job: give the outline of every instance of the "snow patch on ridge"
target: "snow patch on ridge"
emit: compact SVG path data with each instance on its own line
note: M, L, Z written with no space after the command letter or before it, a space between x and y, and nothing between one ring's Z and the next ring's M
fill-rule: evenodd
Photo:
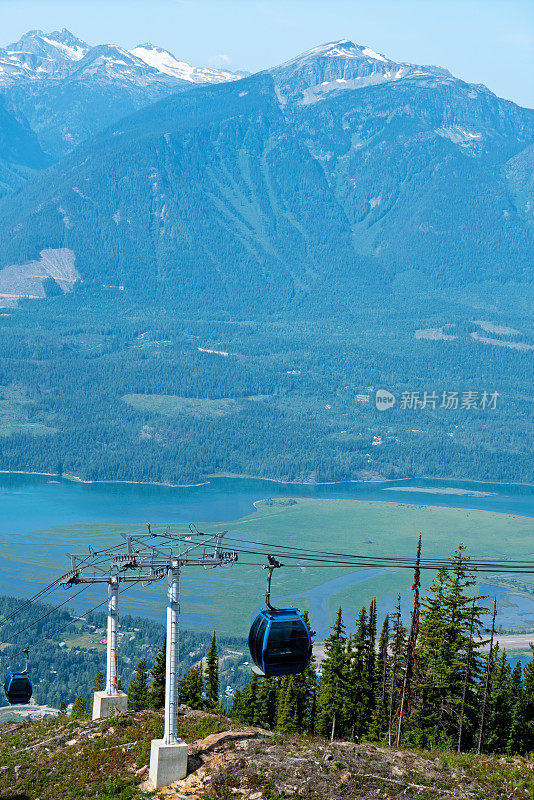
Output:
M87 52L89 48L78 45L72 47L55 39L47 38L49 37L42 35L41 39L62 52L64 56L70 60L77 61L82 59Z
M338 78L331 81L324 81L319 85L311 86L303 90L301 104L306 105L317 102L333 91L340 90L348 90L361 89L370 86L382 84L388 82L400 80L409 73L409 69L404 67L399 67L398 69L392 70L388 70L382 73L375 73L371 75L361 76L350 79Z
M143 45L139 45L130 51L131 54L140 59L146 64L161 73L191 83L216 83L235 80L240 77L228 71L208 68L193 67L186 62L180 61L168 51L148 43Z
M447 138L452 142L462 147L469 147L479 142L482 138L482 133L472 131L457 125L455 126L445 127L441 127L435 130L436 133L443 138Z
M362 51L363 54L369 57L379 61L386 62L388 59L372 50L371 48L365 47L364 47Z

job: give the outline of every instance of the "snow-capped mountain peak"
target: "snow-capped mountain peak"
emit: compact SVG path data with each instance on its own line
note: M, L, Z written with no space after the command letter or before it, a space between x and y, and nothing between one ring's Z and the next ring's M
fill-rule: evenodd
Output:
M364 45L358 45L347 39L316 46L270 71L276 82L279 96L282 102L290 100L306 104L315 102L333 91L357 89L407 78L430 80L453 78L447 71L438 67L425 67L402 62L398 63Z
M34 30L24 34L18 42L8 45L5 49L9 52L30 53L37 56L55 59L62 59L70 61L78 61L88 52L89 46L82 40L75 36L65 28L60 31L45 33L41 30Z
M338 41L326 43L315 47L295 57L281 65L278 69L284 68L295 65L302 65L308 62L315 61L319 59L366 60L371 60L386 63L391 63L389 59L366 46L358 45L347 39L343 39Z
M183 81L194 83L216 83L235 80L241 76L228 71L215 69L194 67L183 61L178 60L173 54L166 50L149 43L145 43L133 48L130 52L138 58L161 73Z

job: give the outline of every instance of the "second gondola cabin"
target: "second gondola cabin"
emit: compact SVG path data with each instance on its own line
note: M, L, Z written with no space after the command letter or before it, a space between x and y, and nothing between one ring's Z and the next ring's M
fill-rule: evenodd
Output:
M26 666L25 670L19 672L12 670L8 673L4 686L4 690L10 705L20 705L29 703L32 696L32 685L28 674L29 660L29 647L23 650L26 656Z
M4 690L10 705L28 704L32 696L32 686L27 672L18 672L10 671L6 679L4 686Z

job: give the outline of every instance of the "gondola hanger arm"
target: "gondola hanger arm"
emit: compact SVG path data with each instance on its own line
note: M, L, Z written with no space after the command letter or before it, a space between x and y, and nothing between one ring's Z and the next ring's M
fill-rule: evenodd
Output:
M263 565L263 569L267 569L269 572L267 580L267 588L265 598L267 607L271 610L276 611L277 609L270 604L271 585L272 575L275 568L280 568L284 565L277 560L273 555L267 555L268 565Z

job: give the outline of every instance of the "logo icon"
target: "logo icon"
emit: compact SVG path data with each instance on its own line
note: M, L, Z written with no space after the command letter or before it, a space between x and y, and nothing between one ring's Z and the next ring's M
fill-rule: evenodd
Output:
M377 410L382 411L387 410L391 408L395 405L396 399L394 395L387 390L383 389L378 389L375 394L375 402Z

